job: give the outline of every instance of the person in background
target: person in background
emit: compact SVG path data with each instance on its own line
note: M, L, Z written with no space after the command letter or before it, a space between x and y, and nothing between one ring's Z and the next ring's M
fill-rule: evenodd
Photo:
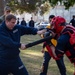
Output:
M71 20L70 23L71 25L75 27L75 15L73 15Z
M47 50L46 45L44 41L43 46L42 53L44 53L44 58L43 63L41 69L40 75L47 75L48 68L49 62L50 61L52 57L49 53L48 48ZM56 63L59 69L61 75L66 75L66 70L65 65L63 60L63 56L60 60L56 60ZM54 46L58 45L57 44L57 41L54 39L51 40L51 41ZM45 31L44 35L42 35L44 38L48 36L49 36L49 31L46 32ZM55 16L54 15L50 15L49 18L49 22L51 22L51 21ZM46 27L48 30L50 30L50 25ZM47 43L50 47L50 41L49 41Z
M10 14L11 10L12 9L8 6L5 6L4 9L4 13L1 17L0 15L0 24L4 21L6 16L9 14Z
M19 18L17 18L17 24L21 23L19 22Z
M34 22L32 16L31 19L29 22L29 27L34 27Z
M70 62L74 64L74 69L75 67L75 27L74 27L70 25L65 25L66 21L63 17L59 16L55 17L54 17L51 22L51 29L54 30L55 33L53 36L55 37L55 34L60 34L59 35L59 38L57 39L57 43L56 47L52 46L51 47L52 51L53 49L55 53L53 53L55 58L59 58L58 59L62 58L62 57L65 53L68 58L69 58ZM75 75L75 71L74 74Z
M22 18L21 25L26 26L27 26L26 21L25 22L24 18Z
M37 34L41 34L47 31L45 29L43 30L38 31L36 28L21 26L23 25L18 25L14 24L16 23L16 17L14 15L10 14L6 16L5 19L5 20L0 27L0 75L9 75L7 74L12 73L14 75L28 75L27 69L25 67L23 63L20 58L19 54L20 52L19 47L22 51L23 50L26 48L25 45L26 44L20 43L20 41L21 36L22 36L26 34L31 34L36 35Z

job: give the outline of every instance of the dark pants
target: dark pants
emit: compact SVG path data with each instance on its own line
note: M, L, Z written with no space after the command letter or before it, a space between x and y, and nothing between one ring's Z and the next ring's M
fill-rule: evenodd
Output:
M51 58L51 57L48 52L45 51L44 56L44 61L42 66L42 70L40 74L41 75L47 75L48 65ZM64 64L63 57L59 60L56 60L57 65L59 69L61 75L66 75L66 69Z
M19 57L13 60L3 60L5 59L0 60L0 75L9 75L7 74L12 73L14 75L28 75L28 73L20 58Z

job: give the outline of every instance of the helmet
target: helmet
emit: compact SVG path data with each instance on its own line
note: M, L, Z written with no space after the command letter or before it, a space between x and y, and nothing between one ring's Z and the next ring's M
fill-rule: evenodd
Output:
M56 16L58 17L54 17L51 22L51 26L53 26L53 30L54 29L56 33L60 33L63 28L65 25L66 20L62 17L60 16Z

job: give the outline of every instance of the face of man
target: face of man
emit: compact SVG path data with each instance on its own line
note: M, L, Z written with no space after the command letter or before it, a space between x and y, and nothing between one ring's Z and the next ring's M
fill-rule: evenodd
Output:
M9 14L10 14L10 10L5 10L4 13L5 16Z
M49 23L50 23L52 19L50 17L49 19Z
M49 18L50 28L53 29L54 27L53 23L52 22L52 18Z
M11 19L10 21L6 20L6 25L9 30L12 30L16 24L15 25L16 21L15 19Z

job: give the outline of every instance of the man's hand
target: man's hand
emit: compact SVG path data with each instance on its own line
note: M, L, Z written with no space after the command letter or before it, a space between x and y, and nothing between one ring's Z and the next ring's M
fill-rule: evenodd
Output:
M47 30L48 29L42 29L44 30L40 30L36 33L40 35L41 34L45 33Z
M40 51L43 53L46 51L43 49Z
M21 44L21 47L19 47L23 50L27 48L26 47L25 44Z

